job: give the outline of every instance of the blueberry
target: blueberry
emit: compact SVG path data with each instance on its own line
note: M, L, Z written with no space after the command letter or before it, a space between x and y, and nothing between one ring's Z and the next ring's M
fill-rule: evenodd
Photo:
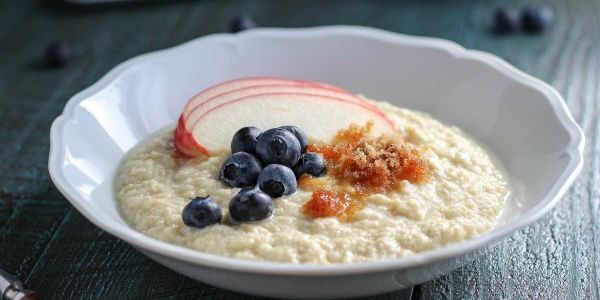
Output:
M46 63L51 66L56 67L61 67L67 64L68 61L71 56L71 49L70 45L66 42L62 41L58 41L50 44L46 49L45 55Z
M533 33L543 31L552 21L554 16L552 10L549 6L541 5L527 5L521 12L521 23L522 27L525 31Z
M258 178L258 185L261 190L274 198L275 198L290 194L296 191L297 187L297 183L295 175L291 169L285 166L277 164L271 164L264 168L261 172Z
M496 9L494 16L494 27L493 29L495 33L500 34L504 34L516 31L519 26L519 17L516 11L508 8L501 7L501 8Z
M220 222L222 217L222 213L220 207L211 199L207 196L208 197L199 197L191 200L184 208L182 213L182 217L184 224L190 227L203 228Z
M244 152L238 152L231 155L223 164L220 171L220 179L228 185L234 187L246 187L255 185L259 174L261 170L261 164L255 157L248 153Z
M254 19L248 15L239 15L234 18L231 23L230 31L234 33L258 27L258 26Z
M257 140L256 152L258 157L265 165L272 164L279 164L291 167L295 165L300 157L301 151L300 143L293 133L287 130L279 128L273 128L262 133Z
M263 132L258 128L249 126L242 128L235 133L232 139L231 146L231 152L233 153L242 152L246 152L251 154L255 154L255 150L257 141L257 137Z
M310 152L302 155L299 160L297 164L294 168L295 173L297 178L304 174L308 174L317 177L322 176L326 171L326 166L325 161L322 156L312 152Z
M267 194L255 188L247 188L243 189L231 199L229 206L229 210L231 218L236 221L243 222L257 221L265 219L271 216L274 208L272 198Z
M298 127L297 126L287 125L288 126L284 126L278 127L284 129L285 129L289 131L294 134L294 135L298 140L300 144L301 149L301 153L305 153L308 146L308 140L306 136L302 130Z

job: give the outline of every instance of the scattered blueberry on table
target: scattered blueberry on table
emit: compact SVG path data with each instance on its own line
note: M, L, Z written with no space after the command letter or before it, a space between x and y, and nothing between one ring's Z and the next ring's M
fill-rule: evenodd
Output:
M528 5L523 8L521 12L521 24L523 29L527 32L534 33L542 31L548 27L552 21L554 16L552 9L548 6L544 5Z
M198 197L194 199L188 204L184 207L182 215L183 220L184 224L190 227L203 228L220 222L222 217L221 207L211 199L207 196L208 197Z
M273 128L262 133L257 140L256 152L258 157L264 165L273 164L280 164L289 167L293 167L297 162L301 154L301 148L300 143L294 134L286 129L278 128Z
M255 154L256 145L257 141L257 137L263 132L261 130L255 127L250 126L242 128L235 133L232 139L231 146L231 152L233 153L242 152L246 152L251 154Z
M514 10L506 7L501 7L495 10L494 17L494 22L493 31L498 34L505 34L514 32L519 29L519 17L518 13Z
M269 195L256 188L245 188L233 197L229 205L229 210L231 218L236 221L243 222L259 221L267 218L272 215L274 207L272 199Z
M291 169L285 166L277 164L272 164L265 167L261 172L258 178L258 185L260 189L269 195L274 198L280 197L284 195L288 195L295 192L297 188L297 183L295 174Z
M64 41L58 41L50 44L46 49L45 54L45 58L46 62L49 66L56 67L62 67L66 65L71 56L72 52L70 45Z
M238 152L231 155L223 164L220 171L220 179L228 185L234 187L247 187L255 185L262 168L261 163L251 154L244 152Z
M550 25L553 20L554 16L552 9L546 5L527 5L522 8L519 15L514 9L506 7L497 8L494 13L493 28L493 32L499 35L513 33L520 29L521 30L530 33L538 33L543 31Z
M323 157L313 152L309 152L302 155L294 168L294 172L297 178L299 178L304 174L308 174L314 177L319 177L323 175L326 171L326 166L325 161Z
M232 33L236 33L242 31L258 27L257 23L256 22L253 18L248 15L243 14L245 15L240 15L235 17L232 21L230 26L230 30Z

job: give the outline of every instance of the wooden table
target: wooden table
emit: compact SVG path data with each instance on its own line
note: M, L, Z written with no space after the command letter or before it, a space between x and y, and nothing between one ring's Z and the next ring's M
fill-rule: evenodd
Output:
M230 18L239 13L250 13L264 26L298 27L331 24L355 24L372 26L403 33L447 38L468 47L495 53L520 68L552 84L565 98L574 117L585 131L587 139L584 169L574 185L556 207L542 220L511 236L492 252L455 272L413 288L379 296L373 299L450 299L454 298L581 299L599 298L600 254L599 158L600 136L600 1L582 0L550 2L556 14L556 21L548 32L536 36L522 34L500 37L489 34L489 26L494 7L502 1L397 1L391 2L333 1L168 1L145 5L87 9L68 7L45 1L0 1L0 267L16 275L47 299L185 299L190 298L249 299L254 298L205 285L177 274L157 264L123 242L98 229L81 216L54 187L47 172L47 163L50 125L71 95L88 86L121 61L142 53L172 46L203 35L227 30ZM41 60L47 43L55 40L66 40L72 43L76 54L67 67L60 69L45 68ZM524 1L514 1L511 5L518 8Z

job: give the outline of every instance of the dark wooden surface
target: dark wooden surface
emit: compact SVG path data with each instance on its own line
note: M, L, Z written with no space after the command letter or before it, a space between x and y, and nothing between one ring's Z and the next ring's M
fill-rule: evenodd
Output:
M183 277L160 266L126 244L96 228L71 207L52 184L47 173L48 135L51 122L61 111L68 98L93 82L118 63L135 55L175 45L202 35L227 30L230 18L239 13L250 13L264 26L298 27L331 24L350 24L367 25L403 33L447 38L468 47L495 53L520 68L550 83L563 94L574 117L585 131L587 139L585 165L580 177L554 210L540 221L511 236L491 253L450 274L413 288L381 296L375 299L470 299L474 298L551 299L599 299L600 265L599 149L600 145L600 0L549 1L556 14L556 22L548 32L534 36L520 34L498 38L488 32L492 11L500 2L519 7L524 1L400 1L380 2L368 1L168 1L145 5L88 9L69 8L43 1L23 0L2 0L0 7L0 267L16 275L47 299L254 299L252 297L218 289ZM67 40L73 44L75 55L69 65L61 69L47 69L41 61L46 44L55 40Z

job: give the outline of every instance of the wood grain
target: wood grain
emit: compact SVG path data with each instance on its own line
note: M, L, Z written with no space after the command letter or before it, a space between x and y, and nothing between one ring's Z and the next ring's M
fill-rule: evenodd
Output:
M371 299L599 299L600 245L600 190L599 181L600 159L600 102L600 0L546 1L555 9L556 21L548 32L534 36L519 34L499 38L489 33L491 14L500 1L405 1L387 2L347 1L177 1L173 3L160 2L138 6L80 9L43 1L0 1L0 159L0 267L15 274L48 299L258 299L253 297L222 290L185 278L153 262L128 245L96 228L71 207L53 186L47 173L48 133L51 122L61 111L67 99L78 91L91 84L116 64L135 55L175 45L198 36L226 30L231 17L240 13L250 13L264 26L296 27L335 24L367 25L403 33L448 38L471 48L492 52L520 68L550 83L562 93L575 118L585 131L587 139L584 168L579 178L554 210L542 220L513 235L488 254L454 272L414 288L379 296ZM64 69L48 69L40 62L44 49L50 41L69 40L76 50L73 60ZM514 1L507 4L517 8L527 1Z
M500 50L491 46L474 44L473 47L482 48L505 57L504 53L520 52L509 59L512 63L541 78L547 80L563 94L574 117L584 130L588 139L584 169L573 187L548 216L505 241L494 251L460 270L423 285L424 299L437 298L451 299L478 298L545 299L598 299L598 275L598 222L599 218L598 201L598 141L598 89L599 59L598 44L600 36L598 30L598 3L581 3L557 1L551 4L559 14L553 29L544 36L528 37L528 45L521 44L516 50ZM441 289L450 286L449 290Z

